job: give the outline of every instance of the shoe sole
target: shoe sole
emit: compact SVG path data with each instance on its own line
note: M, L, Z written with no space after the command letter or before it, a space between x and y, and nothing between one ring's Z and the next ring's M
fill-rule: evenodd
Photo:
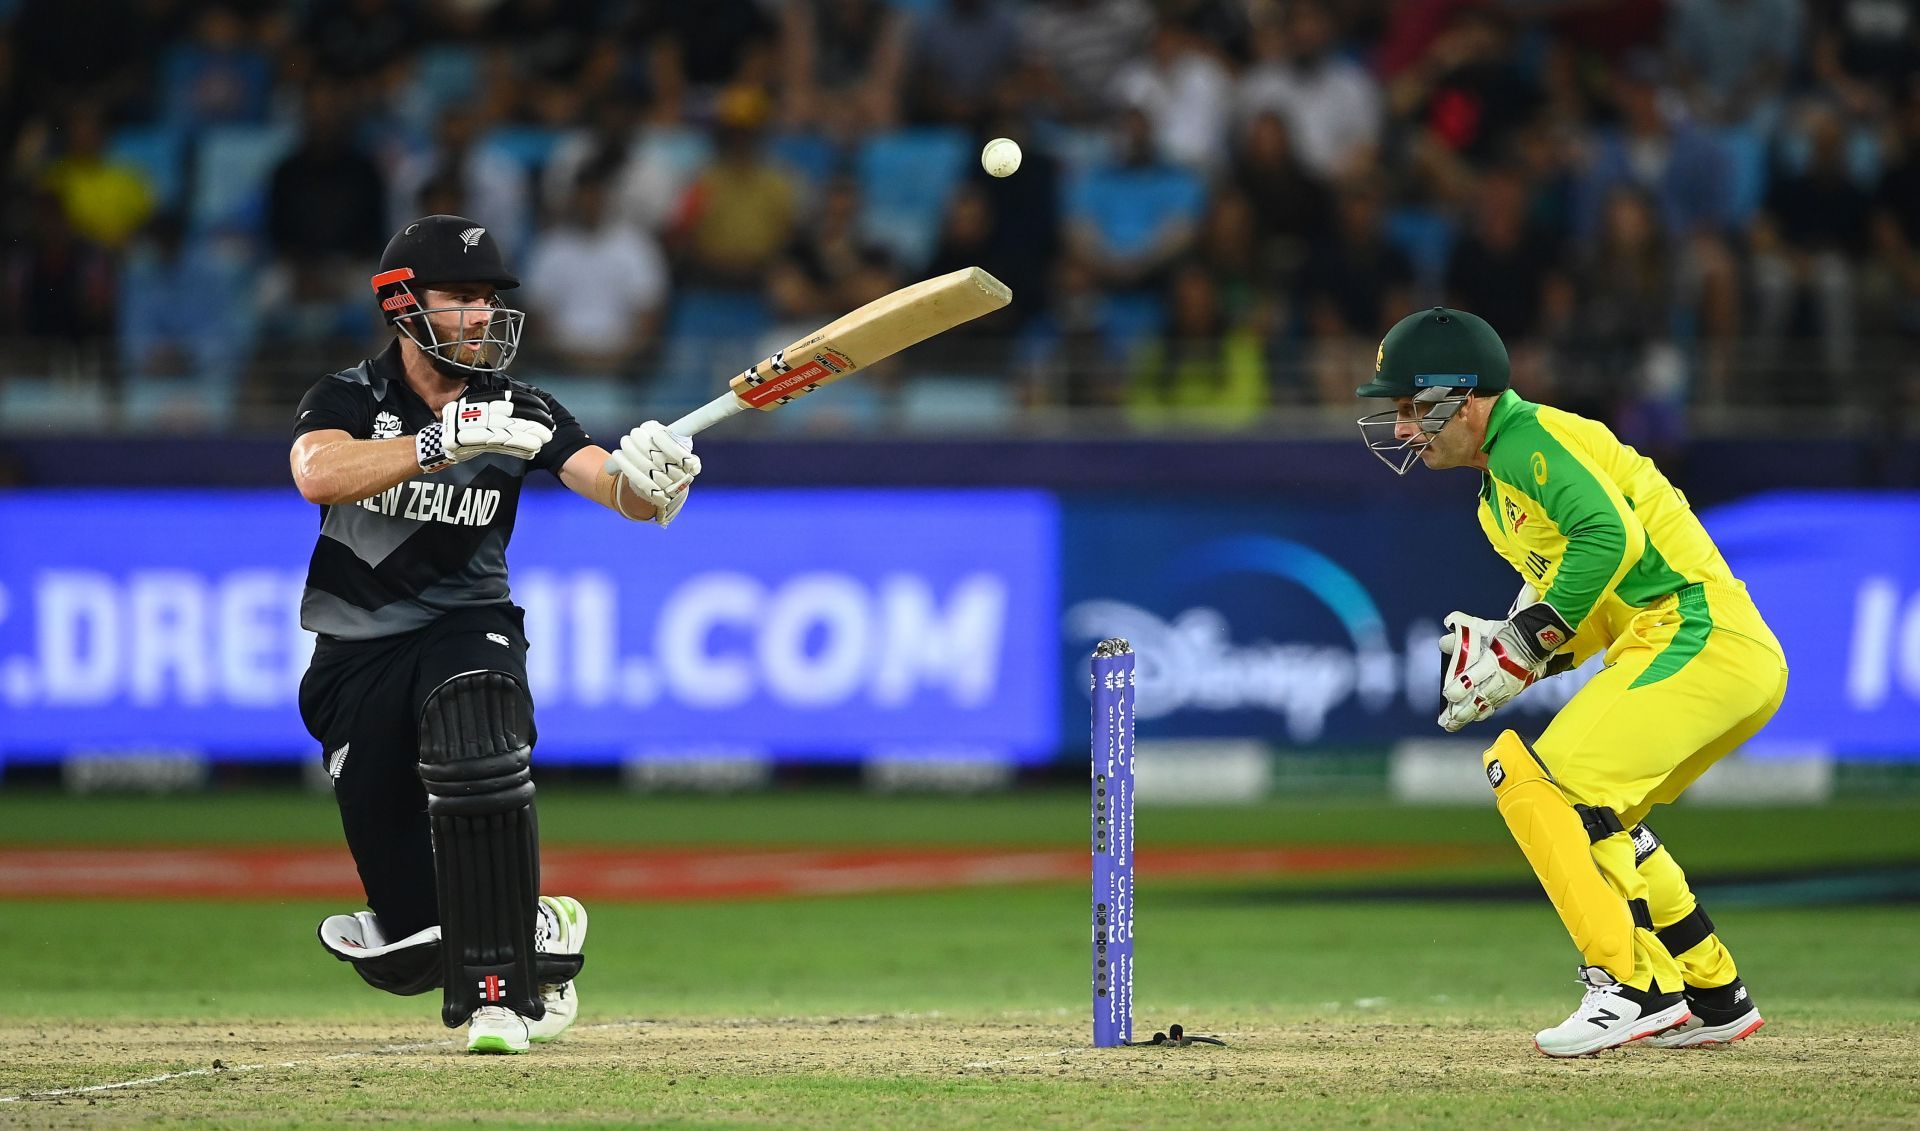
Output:
M486 1036L473 1039L468 1046L468 1053L493 1055L506 1054L517 1054L529 1051L524 1047L516 1047L503 1038Z
M1671 1043L1650 1042L1651 1047L1670 1049L1696 1048L1727 1045L1745 1039L1765 1025L1765 1019L1755 1014L1749 1020L1744 1018L1720 1027L1699 1029L1683 1035Z
M1659 1013L1646 1020L1646 1027L1641 1031L1614 1041L1609 1041L1592 1048L1587 1048L1576 1051L1556 1052L1545 1049L1535 1039L1533 1047L1544 1056L1557 1059L1569 1059L1590 1056L1662 1033L1683 1024L1692 1017L1691 1010L1679 1005L1681 1011L1677 1017L1663 1018Z

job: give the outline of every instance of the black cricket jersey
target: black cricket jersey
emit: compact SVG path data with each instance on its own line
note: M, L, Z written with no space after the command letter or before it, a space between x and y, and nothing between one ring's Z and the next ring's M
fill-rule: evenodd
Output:
M301 606L301 626L325 637L352 640L374 639L419 629L454 609L509 602L505 553L513 528L523 478L534 468L557 474L565 461L591 441L572 415L546 392L509 377L508 385L515 393L539 396L554 418L554 436L531 461L488 452L431 474L421 473L369 499L321 507L320 533L310 564ZM397 341L376 358L319 380L301 399L293 436L324 429L342 429L358 440L410 436L438 419L405 380Z

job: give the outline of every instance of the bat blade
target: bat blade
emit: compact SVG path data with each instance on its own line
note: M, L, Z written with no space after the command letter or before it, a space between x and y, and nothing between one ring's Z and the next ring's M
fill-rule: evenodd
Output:
M731 391L670 425L674 432L688 436L748 407L769 411L943 332L1010 304L1012 293L1006 285L979 267L969 267L904 287L848 313L732 378Z

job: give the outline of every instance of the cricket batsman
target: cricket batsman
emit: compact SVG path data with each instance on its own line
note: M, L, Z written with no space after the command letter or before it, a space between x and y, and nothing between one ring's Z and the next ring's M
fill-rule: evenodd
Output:
M525 317L500 299L517 284L486 227L462 217L435 214L410 224L392 238L371 281L376 303L396 336L379 356L319 380L300 402L289 459L302 497L320 506L320 527L301 603L301 624L318 637L298 698L303 721L320 746L370 910L330 917L320 926L320 942L374 987L407 996L441 988L446 1026L468 1025L468 1051L511 1054L557 1036L575 1021L587 915L577 899L539 894L538 841L530 760L537 733L527 681L523 612L510 599L505 555L525 478L538 469L625 518L668 525L701 467L689 441L652 420L633 430L609 456L550 394L508 376Z
M1381 342L1373 379L1356 392L1394 404L1359 421L1367 447L1402 475L1416 459L1432 469L1470 467L1480 471L1478 521L1495 548L1523 577L1520 595L1502 620L1451 613L1445 619L1442 727L1451 732L1488 717L1538 679L1604 654L1603 665L1531 745L1513 730L1503 730L1482 756L1499 811L1581 953L1582 1002L1565 1022L1536 1034L1536 1047L1550 1057L1583 1056L1645 1038L1656 1047L1680 1048L1740 1041L1763 1024L1729 954L1674 858L1644 820L1653 805L1672 802L1715 761L1756 734L1781 705L1789 674L1781 646L1680 493L1647 458L1619 442L1603 424L1521 398L1510 386L1508 353L1495 330L1475 314L1436 306L1401 319Z

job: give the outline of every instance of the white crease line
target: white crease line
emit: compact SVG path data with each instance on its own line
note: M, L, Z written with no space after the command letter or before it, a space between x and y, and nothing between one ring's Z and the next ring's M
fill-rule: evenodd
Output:
M237 1065L187 1070L104 1084L27 1092L9 1096L0 1096L0 1104L99 1092L219 1074L249 1072L275 1068L286 1068L400 1052L419 1051L453 1045L454 1039L440 1041L383 1046L372 1050L337 1053L309 1060ZM758 1018L729 1019L718 1023L725 1025L756 1024L822 1024L834 1022L871 1022L887 1020L915 1020L940 1018L941 1013L934 1011L926 1013L872 1014L810 1018L789 1017L772 1019ZM669 1020L629 1019L581 1026L582 1030L622 1029L653 1025L671 1025Z
M236 1065L188 1070L105 1084L28 1092L0 1098L0 1103L92 1093L217 1074L250 1072L272 1068L293 1068L305 1065L398 1052L417 1051L451 1045L453 1040L385 1046L371 1050L332 1054L310 1060Z

